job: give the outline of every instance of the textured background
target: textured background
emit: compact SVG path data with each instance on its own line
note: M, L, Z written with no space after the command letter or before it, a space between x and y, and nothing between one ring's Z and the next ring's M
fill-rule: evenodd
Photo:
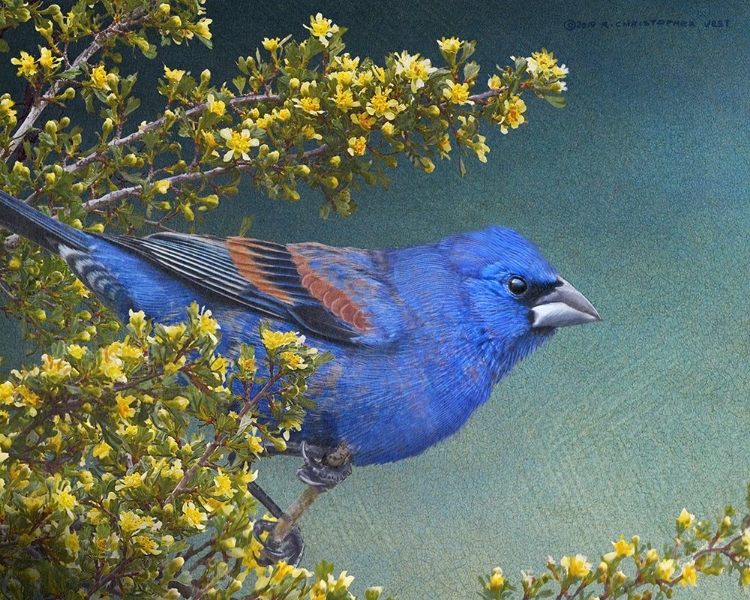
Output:
M458 598L463 585L476 590L476 576L498 565L517 580L520 569L542 571L546 557L580 552L594 558L611 549L609 541L636 533L660 546L674 534L674 519L684 505L701 517L712 516L726 503L742 504L750 454L750 317L748 312L750 245L748 94L750 10L745 2L543 2L526 9L523 3L447 1L318 2L257 3L210 1L216 50L211 54L195 43L186 53L165 53L152 63L139 58L140 88L149 88L164 64L199 71L208 64L217 78L228 77L235 56L250 54L264 36L302 35L310 13L320 12L351 30L346 38L351 54L379 56L402 48L437 59L436 38L453 35L479 41L477 56L486 78L494 65L546 46L571 68L568 110L557 111L544 102L528 100L530 124L505 137L492 131L487 165L470 161L468 178L459 179L456 164L444 162L429 176L403 165L389 192L368 188L357 196L362 210L350 220L316 218L320 198L309 195L296 205L270 203L249 188L222 208L209 232L236 234L239 215L256 215L251 235L285 242L311 240L332 244L374 247L420 243L494 223L515 228L536 242L562 274L591 299L605 322L564 331L514 371L457 436L411 461L357 470L347 482L317 502L302 523L307 544L306 567L325 557L356 576L354 588L376 583L402 598ZM297 459L275 459L264 467L262 484L284 505L303 488L293 477ZM731 580L708 583L686 597L731 600L745 597ZM601 21L692 20L696 26L642 25L604 28ZM705 27L710 20L728 22L729 27ZM572 28L575 22L594 22L594 27ZM1 335L16 340L10 328Z

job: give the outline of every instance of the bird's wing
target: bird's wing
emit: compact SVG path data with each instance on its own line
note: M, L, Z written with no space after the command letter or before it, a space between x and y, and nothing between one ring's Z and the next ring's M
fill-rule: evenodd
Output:
M107 236L107 240L127 248L174 275L201 289L270 317L286 321L307 331L338 342L369 345L390 342L403 330L404 306L388 284L387 269L383 253L349 248L336 248L313 243L283 245L249 238L235 237L224 239L172 233L160 233L143 238L123 236Z

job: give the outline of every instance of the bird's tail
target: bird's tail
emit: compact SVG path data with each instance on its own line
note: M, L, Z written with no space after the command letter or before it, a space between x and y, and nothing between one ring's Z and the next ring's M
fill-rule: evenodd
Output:
M60 246L65 246L69 248L84 251L88 250L91 239L89 235L48 216L10 195L0 190L0 225L28 239L57 254L60 254Z

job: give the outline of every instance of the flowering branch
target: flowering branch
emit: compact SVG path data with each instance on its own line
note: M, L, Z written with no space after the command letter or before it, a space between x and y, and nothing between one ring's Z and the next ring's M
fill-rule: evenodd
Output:
M606 600L621 598L648 600L657 597L671 598L678 585L683 587L696 586L699 576L718 576L725 573L738 575L740 584L745 587L750 586L750 487L749 483L747 502L748 511L739 522L734 519L735 510L728 506L715 522L707 521L696 522L695 516L684 509L676 520L677 534L671 547L665 547L662 553L650 545L643 545L637 535L628 540L622 536L613 544L613 551L603 555L595 569L584 555L564 556L558 564L551 557L546 564L547 571L538 577L527 573L521 583L524 600L529 600L556 594L556 600L572 600L585 597L594 600ZM495 568L490 576L482 579L482 597L488 600L513 598L516 589L499 568Z
M146 15L144 7L137 7L130 12L126 14L119 21L115 20L110 26L96 34L92 43L79 54L69 66L68 70L73 70L88 62L109 40L123 35L142 22ZM14 153L49 103L57 96L60 91L69 81L65 79L57 79L52 84L49 90L36 100L32 105L25 119L13 134L10 142L0 153L0 160L5 160Z

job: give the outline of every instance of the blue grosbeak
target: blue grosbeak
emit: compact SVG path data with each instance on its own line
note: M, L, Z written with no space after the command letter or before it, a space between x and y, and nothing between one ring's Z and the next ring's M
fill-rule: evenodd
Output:
M381 250L330 247L316 243L280 244L240 237L221 238L162 232L143 238L89 234L60 223L0 191L0 224L62 256L78 278L124 321L132 308L162 323L179 321L191 301L210 308L222 327L221 352L232 355L241 343L259 345L258 321L266 320L273 329L304 332L310 345L333 352L335 358L310 379L308 396L318 404L306 418L300 438L325 449L346 443L355 464L384 463L415 455L457 431L515 363L548 339L558 327L601 320L593 306L548 263L535 246L513 230L495 227L452 236L430 245Z

